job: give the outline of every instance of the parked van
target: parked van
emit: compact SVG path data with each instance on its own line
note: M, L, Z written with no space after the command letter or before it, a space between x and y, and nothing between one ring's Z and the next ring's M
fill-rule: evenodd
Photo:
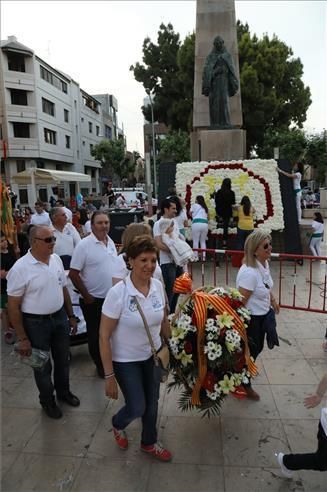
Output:
M115 195L122 194L122 195L126 201L126 203L128 206L136 204L139 196L143 197L142 198L142 202L147 200L147 195L144 191L143 188L113 188Z

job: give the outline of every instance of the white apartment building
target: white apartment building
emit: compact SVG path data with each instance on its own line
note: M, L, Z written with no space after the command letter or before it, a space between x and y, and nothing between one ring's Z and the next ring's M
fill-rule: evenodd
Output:
M11 177L17 173L31 167L86 173L92 177L90 183L83 183L80 191L84 194L101 193L100 163L91 156L92 147L104 138L114 139L122 136L117 124L118 103L112 95L104 94L98 97L87 94L70 76L59 71L40 58L29 48L18 42L15 36L11 36L5 41L1 41L0 58L0 108L1 174L6 183L11 183ZM11 188L18 196L18 204L30 204L32 193L29 185L18 185L12 184ZM77 192L76 182L58 185L60 195L67 198ZM53 185L39 185L36 193L45 202L54 194Z

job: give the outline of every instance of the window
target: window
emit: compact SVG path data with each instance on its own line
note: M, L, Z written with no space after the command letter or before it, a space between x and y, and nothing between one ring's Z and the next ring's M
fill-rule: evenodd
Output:
M92 133L93 129L93 127L92 122L88 122L89 129L89 133Z
M44 128L44 140L46 143L56 145L56 132L46 128Z
M99 136L100 134L100 127L98 126L96 126L96 136Z
M99 104L93 99L92 98L85 95L82 96L83 102L83 104L89 108L97 113L99 113Z
M81 122L84 122L84 118L82 116L81 118Z
M13 53L8 53L8 69L11 71L25 72L25 60L24 56L19 54Z
M26 167L26 165L25 160L19 159L17 159L16 163L17 167L17 171L18 173L21 172L25 171Z
M42 98L42 108L43 112L52 116L55 116L55 104L48 100L44 98Z
M15 138L30 138L30 133L29 124L27 123L13 123L14 135Z
M28 202L28 194L27 189L19 189L18 194L19 192L19 201L21 205L23 204L27 204Z
M93 146L94 148L93 144L90 144L90 153L92 156Z
M82 141L83 146L85 146L85 141Z
M61 164L56 164L56 170L62 171L63 169L63 165Z
M94 178L95 178L96 174L96 173L95 169L91 169L91 177Z
M66 109L64 109L64 121L68 123L69 121L69 111Z
M22 90L10 89L11 95L11 104L18 105L28 105L27 98L27 91Z
M45 167L45 165L43 161L41 161L37 160L36 163L36 167L40 169L44 169Z
M65 136L66 148L70 148L70 136L66 135Z
M44 67L40 65L40 75L42 79L54 86L58 89L67 94L68 88L67 84L54 74L48 70Z
M45 188L41 188L43 189L39 189L39 197L41 201L45 203L46 202L48 201L48 196L47 189Z
M111 127L110 127L107 125L105 125L105 138L110 139L112 139L112 131Z

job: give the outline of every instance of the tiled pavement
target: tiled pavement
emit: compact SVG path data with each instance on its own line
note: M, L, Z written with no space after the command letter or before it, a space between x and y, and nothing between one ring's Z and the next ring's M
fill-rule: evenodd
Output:
M327 491L327 473L305 471L296 473L292 480L282 477L274 455L276 451L304 452L316 449L316 430L320 412L319 408L307 410L303 405L303 398L314 391L327 366L327 356L321 346L327 323L325 315L283 309L278 318L278 329L280 337L280 347L270 351L266 348L258 360L260 372L254 384L262 399L258 402L228 398L223 405L220 417L204 420L197 413L183 414L177 408L177 393L168 393L164 384L161 388L159 430L160 439L175 454L172 463L159 463L139 451L140 422L133 423L128 430L130 446L124 453L115 446L111 429L111 417L121 403L110 401L104 396L103 381L97 378L85 346L72 347L71 388L81 398L81 407L73 409L63 405L64 417L59 421L50 420L40 410L37 393L30 369L20 364L10 353L11 347L2 345L2 492L53 491L113 492L148 491L216 492L293 491L317 492Z

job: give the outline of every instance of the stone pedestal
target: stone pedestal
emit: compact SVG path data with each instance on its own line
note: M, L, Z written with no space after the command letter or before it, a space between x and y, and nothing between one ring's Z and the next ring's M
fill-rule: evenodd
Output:
M217 160L221 161L238 160L243 160L246 156L246 131L239 129L218 130L202 129L197 129L191 133L191 155L192 161L212 161Z

